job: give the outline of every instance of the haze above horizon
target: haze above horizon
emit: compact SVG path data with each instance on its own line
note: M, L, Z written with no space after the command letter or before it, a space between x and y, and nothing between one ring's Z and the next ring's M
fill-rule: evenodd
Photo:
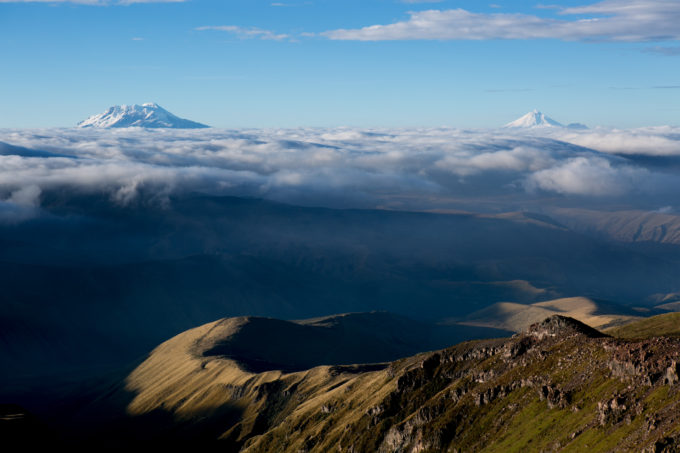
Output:
M508 0L489 4L471 1L365 0L278 2L254 0L58 0L50 1L0 0L0 40L3 50L3 69L0 73L0 128L68 127L113 105L156 102L182 117L217 127L242 127L355 126L360 127L445 126L484 128L498 127L537 107L562 122L627 128L654 125L678 125L680 114L680 2L669 0L567 0L548 6Z

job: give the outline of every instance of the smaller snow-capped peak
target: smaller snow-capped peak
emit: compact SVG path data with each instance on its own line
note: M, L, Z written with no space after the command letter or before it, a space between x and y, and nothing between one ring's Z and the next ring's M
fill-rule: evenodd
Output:
M117 128L132 127L155 128L207 128L209 126L175 116L155 103L145 103L141 105L121 105L113 106L101 113L90 117L82 122L78 123L78 127L85 128L89 127L98 128Z
M562 124L547 116L538 110L530 112L518 119L505 125L506 128L525 128L548 127L564 127Z

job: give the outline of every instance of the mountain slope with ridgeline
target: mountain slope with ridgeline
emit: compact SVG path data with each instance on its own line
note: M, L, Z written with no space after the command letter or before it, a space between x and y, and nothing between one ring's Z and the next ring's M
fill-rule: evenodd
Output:
M89 420L91 440L117 447L141 441L157 445L210 445L225 451L268 452L378 451L383 452L452 451L621 451L670 452L680 447L680 365L680 340L676 314L653 317L609 331L610 336L571 318L556 315L534 324L513 338L470 341L446 349L385 363L357 365L326 365L290 372L273 369L260 372L247 371L241 362L215 349L215 344L229 344L245 319L218 321L184 332L159 346L123 380L78 408L72 421ZM281 339L271 334L270 345ZM321 323L338 321L331 317Z
M458 322L465 325L502 329L518 332L525 330L531 325L553 315L559 315L572 318L596 328L601 329L630 323L650 314L648 309L643 311L632 308L582 297L571 297L526 304L510 302L498 302L476 312L470 314Z
M617 211L609 211L568 208L557 208L550 211L550 216L572 230L604 236L611 239L623 242L643 242L665 244L680 245L680 216L669 212L633 210Z

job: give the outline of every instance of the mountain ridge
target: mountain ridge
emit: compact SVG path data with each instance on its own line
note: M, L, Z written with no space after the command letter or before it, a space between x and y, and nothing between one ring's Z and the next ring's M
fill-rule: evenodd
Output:
M611 326L623 325L641 319L643 313L631 308L615 304L597 301L584 297L570 297L524 304L509 302L497 302L468 315L458 322L464 325L502 329L519 332L523 331L532 324L554 315L559 315L571 318L584 323L595 328L602 329Z
M195 342L192 352L198 356L205 358L220 357L235 361L241 369L251 372L262 372L276 370L287 372L301 371L323 365L350 365L360 363L386 362L427 350L439 349L459 340L509 334L507 330L473 326L452 325L448 326L431 324L386 312L350 313L293 321L251 316L225 318L214 323L208 333ZM274 344L269 341L273 337L279 338Z
M90 420L100 407L117 407L121 418L114 424L107 422L92 440L122 445L142 439L151 442L214 445L223 451L268 452L374 451L383 452L454 451L575 451L612 452L616 451L673 452L680 446L680 422L675 415L680 407L680 341L668 315L659 319L667 325L666 336L646 336L659 326L654 317L604 334L572 318L556 315L534 324L511 338L470 341L443 349L376 365L329 365L288 373L276 370L254 373L242 370L232 360L218 356L206 356L194 349L198 341L210 334L215 322L192 329L159 345L125 380L112 388L79 413L82 418Z

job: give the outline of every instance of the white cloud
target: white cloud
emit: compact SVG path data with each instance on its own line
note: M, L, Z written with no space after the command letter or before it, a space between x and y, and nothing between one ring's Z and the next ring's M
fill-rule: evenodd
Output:
M490 171L525 172L548 168L556 162L555 156L538 148L530 146L519 145L508 150L492 151L471 151L464 154L455 154L445 156L434 165L461 176L467 176Z
M558 39L568 41L671 41L680 40L680 3L676 0L609 0L582 7L561 9L559 17L549 18L517 13L475 13L461 9L411 12L408 20L385 25L373 25L358 29L341 29L324 32L323 36L336 40L380 41L385 40L478 40L501 39Z
M628 155L663 156L680 156L680 129L667 126L660 126L627 130L599 128L581 131L557 128L543 131L540 133L559 140L611 154Z
M40 188L34 185L27 185L19 187L4 200L0 198L0 223L14 223L29 219L36 216L39 212L39 199L41 192Z
M655 200L655 208L661 203L670 204L680 186L677 176L664 170L663 176L632 161L583 147L587 145L608 152L655 155L661 149L668 155L680 155L680 129L657 128L629 131L608 130L571 131L554 129L539 131L465 131L447 128L425 129L354 129L350 128L270 130L144 130L133 128L105 130L88 129L0 130L0 142L51 153L56 157L35 157L7 146L0 155L0 218L25 216L34 211L41 196L52 191L72 190L89 193L106 193L114 203L128 204L142 196L162 203L171 194L195 192L266 198L293 203L351 207L371 207L384 206L406 209L435 209L449 207L451 202L476 203L482 196L507 210L510 201L519 203L537 196L608 197L642 193L664 193L667 201Z
M196 30L201 31L212 30L228 32L233 34L242 39L250 39L273 40L279 41L288 39L291 37L287 34L274 33L275 32L254 27L249 28L232 25L226 25L222 26L205 26L197 27Z
M572 195L595 196L613 196L622 195L630 191L632 187L637 187L637 182L647 176L648 171L630 166L614 167L611 161L604 159L590 159L583 157L575 157L553 167L544 169L531 174L525 182L526 187L532 190L538 189Z
M30 185L21 187L10 195L10 197L6 200L7 202L22 206L35 206L38 204L41 191L39 187L35 185Z

